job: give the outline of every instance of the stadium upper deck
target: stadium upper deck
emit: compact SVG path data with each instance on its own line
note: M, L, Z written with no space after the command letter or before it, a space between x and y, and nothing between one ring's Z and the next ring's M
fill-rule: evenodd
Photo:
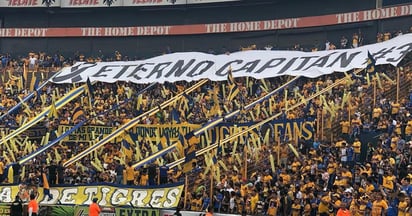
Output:
M321 46L328 40L337 44L343 34L349 39L354 32L361 32L366 44L376 42L376 32L394 32L399 30L408 31L412 22L412 7L402 0L392 1L383 1L384 7L391 3L402 3L406 6L385 10L377 9L375 0L359 1L352 0L344 1L332 1L322 0L312 1L258 0L228 1L200 4L198 0L179 0L174 4L167 0L153 1L118 0L110 7L104 5L103 0L89 1L57 1L48 8L41 4L42 1L11 1L1 0L0 5L0 53L26 54L30 50L71 55L77 51L89 56L95 56L112 53L117 50L131 57L144 58L170 51L199 51L221 53L227 50L232 51L255 43L261 49L267 45L282 49L292 48L298 41L301 46L310 50L314 46ZM119 7L119 5L133 5Z

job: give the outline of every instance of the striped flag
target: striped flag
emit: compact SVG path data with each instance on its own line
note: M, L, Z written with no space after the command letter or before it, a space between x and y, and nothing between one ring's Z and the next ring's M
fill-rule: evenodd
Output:
M72 121L74 122L82 116L84 115L84 112L80 105L81 104L76 103L76 105L73 112L72 117Z

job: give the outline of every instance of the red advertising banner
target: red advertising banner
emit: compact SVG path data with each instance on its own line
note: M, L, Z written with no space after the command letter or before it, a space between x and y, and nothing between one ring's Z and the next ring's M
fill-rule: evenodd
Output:
M404 16L412 16L412 4L407 5L403 5L378 9L336 14L295 18L290 18L270 20L221 23L183 25L149 26L119 27L87 27L65 28L0 28L0 37L82 37L114 37L166 35L181 35L198 34L221 33L241 32L262 31L284 29L302 28L309 27L333 25L368 21L382 19L386 19Z
M120 7L143 6L161 6L180 5L191 4L214 3L218 3L234 1L240 1L238 0L174 0L174 2L171 0L116 0L112 2L111 7ZM55 0L50 2L49 6L53 7L72 8L79 8L102 7L107 7L107 4L101 0ZM0 0L0 7L46 7L44 0Z

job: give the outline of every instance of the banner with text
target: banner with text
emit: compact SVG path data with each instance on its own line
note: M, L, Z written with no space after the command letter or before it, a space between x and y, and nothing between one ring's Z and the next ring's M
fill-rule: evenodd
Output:
M28 201L28 194L34 193L37 194L37 200L40 205L55 204L78 205L87 205L91 204L93 198L98 198L98 204L101 206L115 207L124 206L132 206L138 208L150 208L152 207L157 209L177 207L183 190L184 184L183 182L173 184L151 187L128 186L122 185L108 184L67 186L51 187L50 190L51 198L43 193L43 188L37 188L36 186L12 185L0 185L0 201L4 203L9 203L13 202L16 195L19 195L23 201Z
M101 7L108 7L107 3L102 0L63 0L65 1L57 0L0 0L0 7L51 7L74 8L78 8ZM127 7L136 6L162 6L181 5L192 4L213 3L217 3L235 1L241 1L239 0L176 0L173 2L170 0L115 0L111 2L111 7L119 7L123 6Z
M123 81L135 83L151 83L156 82L160 83L182 81L194 81L202 79L209 79L215 81L222 81L227 79L227 72L230 66L234 77L253 77L257 79L267 78L286 75L311 77L312 78L335 72L346 72L356 68L367 68L368 53L371 53L376 61L376 65L385 64L397 65L408 52L412 51L412 34L405 34L384 42L363 46L358 48L312 52L288 51L272 51L256 50L233 53L229 55L217 55L195 52L174 53L138 61L99 62L95 63L79 62L70 67L63 68L51 81L55 83L62 83L85 82L89 78L91 82L96 81L112 83L119 81Z
M45 136L47 132L47 128L43 127L32 127L21 133L19 137L21 137L23 140L25 137L29 137L31 139L40 139L44 136ZM0 126L0 134L4 133L6 136L20 127L14 126Z
M190 132L203 127L199 124L189 124L181 123L183 124L163 125L155 125L139 124L129 130L130 138L141 141L142 139L149 140L154 143L162 137L167 136L171 142L177 141L180 134L186 135ZM271 131L271 135L276 141L279 134L282 135L286 134L287 137L296 137L307 140L313 138L314 130L314 121L311 117L307 119L303 118L297 119L286 119L284 120L280 119L271 121L270 123L261 127L260 131L255 131L256 134L261 134L265 135L267 130ZM213 143L228 136L231 136L236 133L240 129L244 130L255 124L257 122L248 122L246 123L221 123L212 128L207 131L208 140ZM96 126L84 126L72 133L65 141L76 142L83 142L92 141L91 131L95 131L95 136L97 137L102 135L104 137L111 133L115 129L114 127ZM63 133L74 126L65 125L63 126L59 126L59 132ZM120 142L122 138L119 137L116 141ZM244 137L248 136L246 133Z
M19 37L119 37L140 36L163 35L183 35L198 34L221 33L241 32L262 31L279 30L284 29L303 28L361 22L386 19L412 15L412 4L407 5L403 5L362 11L358 11L345 13L316 16L288 18L269 20L248 21L238 22L216 23L190 24L186 25L170 25L148 26L128 26L106 27L90 27L44 28L0 28L0 37L8 37L12 38ZM68 5L71 1L61 1ZM17 0L9 0L12 1L19 1ZM7 0L0 0L5 1L10 2Z
M93 138L93 134L95 134L95 138L101 138L105 137L113 132L115 129L114 127L100 126L83 126L76 130L61 141L72 142L83 142L94 141ZM58 134L62 134L67 131L74 127L73 125L59 125L58 128Z
M61 3L61 0L0 0L0 7L18 8L27 7L47 7L46 2L47 1L51 2L50 3L49 6L52 7L60 7Z
M126 7L135 6L162 6L179 5L194 4L213 3L219 3L226 2L241 1L239 0L123 0L123 6L128 6Z
M296 119L277 119L270 122L261 126L259 129L250 131L254 137L259 137L263 138L269 130L270 138L274 141L278 140L279 138L291 140L296 139L308 140L313 138L315 133L315 120L312 118L300 118ZM248 122L246 123L223 123L219 124L215 127L208 130L207 134L211 143L215 143L233 135L240 131L244 131L257 122ZM248 138L249 134L245 132L245 134L241 136L234 140L239 142ZM201 137L206 135L202 134Z

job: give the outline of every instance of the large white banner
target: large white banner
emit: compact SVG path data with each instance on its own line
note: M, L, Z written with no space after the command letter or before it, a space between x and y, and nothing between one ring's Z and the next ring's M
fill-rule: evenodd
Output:
M90 81L112 82L123 81L141 83L187 81L192 81L206 78L215 81L226 80L228 70L231 66L234 77L243 77L247 76L259 79L285 75L315 77L335 72L345 72L357 68L365 68L367 65L368 51L376 61L376 65L389 64L396 66L406 54L412 51L412 34L399 36L389 41L351 49L311 52L289 51L268 51L258 50L238 52L227 55L214 55L196 52L173 53L139 61L128 61L88 63L84 62L77 63L71 67L64 68L52 81L58 83L85 82L89 77Z

